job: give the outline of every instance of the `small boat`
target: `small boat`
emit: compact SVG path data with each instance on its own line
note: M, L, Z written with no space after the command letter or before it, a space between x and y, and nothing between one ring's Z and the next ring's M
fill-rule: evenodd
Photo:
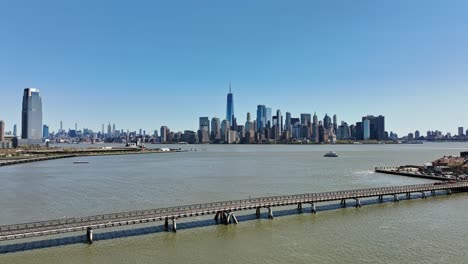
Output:
M76 161L72 163L76 164L87 164L90 162L86 161Z
M332 151L331 151L327 153L323 156L326 157L338 157L338 154Z

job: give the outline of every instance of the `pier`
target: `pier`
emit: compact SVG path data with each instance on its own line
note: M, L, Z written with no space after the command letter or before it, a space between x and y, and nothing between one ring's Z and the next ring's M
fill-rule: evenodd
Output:
M245 210L255 210L255 215L260 218L262 210L266 210L268 214L268 219L273 220L274 216L273 208L281 206L297 206L298 212L303 212L303 205L310 205L312 214L318 213L315 204L325 202L340 201L342 206L346 207L348 201L357 208L361 207L361 199L374 197L381 201L386 196L393 197L393 202L399 202L399 195L406 195L409 199L412 193L421 193L423 198L427 197L426 193L433 195L438 191L445 191L448 195L455 191L468 191L468 181L463 182L434 184L423 184L339 191L277 196L218 202L145 210L124 212L73 218L67 218L27 223L0 226L0 241L52 235L71 232L85 231L88 243L93 243L93 229L99 229L163 221L165 230L175 232L177 231L177 220L183 218L214 214L214 221L225 225L238 223L235 212Z
M421 174L423 173L418 174L413 172L407 171L403 171L398 167L375 167L375 172L379 173L395 175L411 177L426 179L433 180L446 181L451 180L450 178L446 177L432 175L426 174Z

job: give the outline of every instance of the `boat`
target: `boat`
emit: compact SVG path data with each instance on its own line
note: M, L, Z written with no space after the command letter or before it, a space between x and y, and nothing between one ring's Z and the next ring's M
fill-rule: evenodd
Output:
M72 163L77 164L87 164L90 162L86 161L75 161Z
M326 157L338 157L338 154L332 151L331 151L327 153L323 156Z

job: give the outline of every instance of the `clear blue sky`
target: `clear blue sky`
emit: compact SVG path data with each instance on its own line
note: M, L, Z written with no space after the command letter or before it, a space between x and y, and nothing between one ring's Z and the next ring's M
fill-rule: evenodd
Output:
M382 114L386 116L387 129L403 134L416 130L438 129L454 133L459 125L468 128L467 108L468 90L468 1L399 0L389 1L337 1L333 0L313 1L130 1L28 1L3 1L0 8L0 116L7 124L7 130L12 130L13 123L20 125L22 92L25 87L36 87L42 90L44 122L56 131L62 119L66 128L73 128L76 121L82 127L100 130L102 122L116 123L117 128L136 130L140 128L151 131L165 124L173 130L198 129L198 116L225 117L228 82L232 80L236 115L240 123L244 123L247 110L255 116L256 104L263 104L297 116L301 113L338 114L338 119L353 123L366 114Z

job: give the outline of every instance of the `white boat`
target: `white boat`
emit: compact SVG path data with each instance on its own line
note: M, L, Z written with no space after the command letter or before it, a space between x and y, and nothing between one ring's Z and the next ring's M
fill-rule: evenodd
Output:
M326 157L338 157L338 154L332 151L331 151L327 153L323 156Z

